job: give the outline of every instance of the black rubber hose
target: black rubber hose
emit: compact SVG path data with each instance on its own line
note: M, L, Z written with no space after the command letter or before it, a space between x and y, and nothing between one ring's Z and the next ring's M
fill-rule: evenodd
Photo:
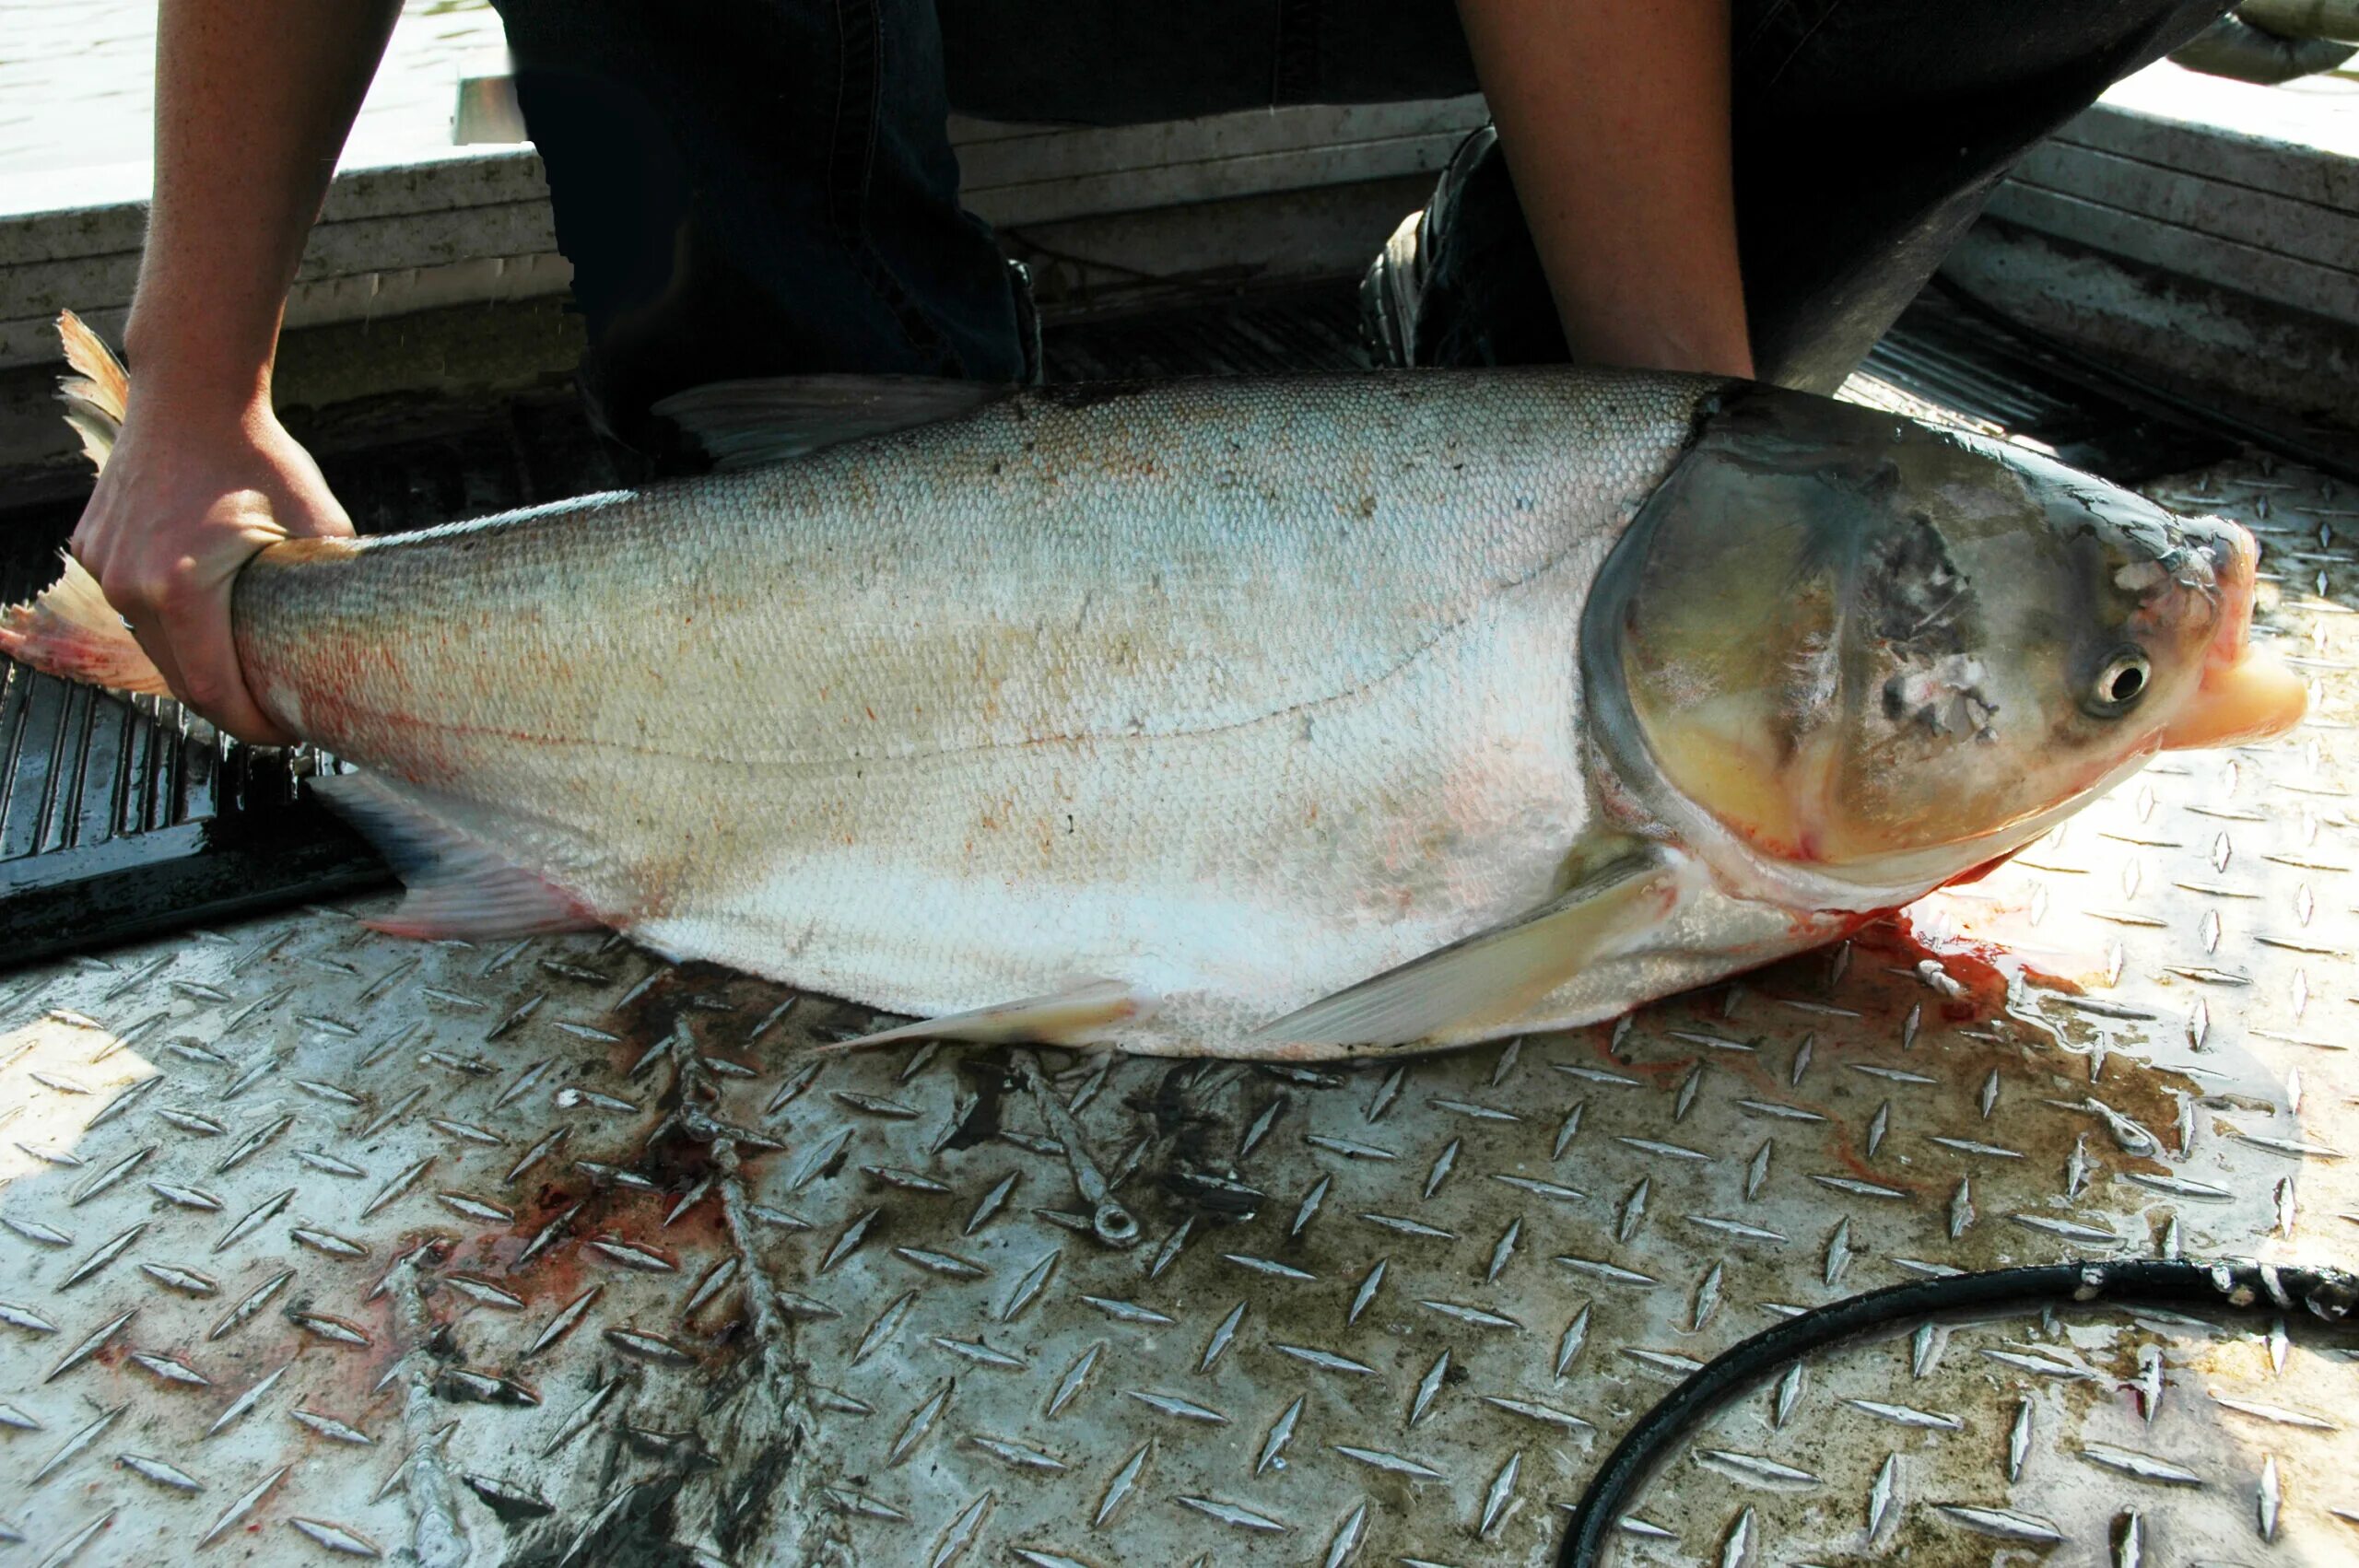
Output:
M1636 1492L1676 1442L1723 1402L1802 1354L1907 1320L1933 1315L2069 1305L2197 1305L2247 1312L2302 1312L2345 1328L2359 1328L2359 1276L2338 1270L2301 1268L2247 1261L2118 1260L2076 1262L1948 1275L1908 1282L1849 1298L1785 1320L1735 1345L1685 1379L1637 1423L1607 1457L1576 1507L1556 1559L1557 1568L1595 1568Z

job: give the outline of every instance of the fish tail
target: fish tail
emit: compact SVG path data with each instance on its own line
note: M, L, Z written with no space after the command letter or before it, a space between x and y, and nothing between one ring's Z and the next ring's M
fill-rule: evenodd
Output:
M168 695L168 685L86 568L67 555L58 581L30 603L0 607L0 652L37 670L123 692ZM100 338L72 311L64 311L57 323L72 375L60 380L59 393L66 407L65 416L95 467L103 468L119 434L127 401L128 378L122 366Z
M105 598L96 579L68 555L58 581L30 603L0 607L0 652L38 671L123 692L169 696L169 685Z

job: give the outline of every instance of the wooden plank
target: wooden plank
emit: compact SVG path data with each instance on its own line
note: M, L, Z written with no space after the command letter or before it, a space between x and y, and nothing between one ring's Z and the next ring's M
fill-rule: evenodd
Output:
M308 280L441 265L488 256L518 256L556 251L551 209L543 201L352 219L319 227L311 238L297 278ZM88 310L127 302L140 261L136 252L106 254L0 267L0 320L51 315L61 309Z
M2359 210L2344 210L2071 144L2050 143L2036 149L2013 170L2013 182L2085 199L2187 228L2346 272L2359 268Z
M1479 96L1398 104L1301 107L1129 127L1086 128L999 123L954 117L952 141L960 150L968 191L1186 163L1390 142L1423 135L1461 135L1482 122L1485 111ZM29 263L135 252L143 240L149 169L144 163L14 176L0 183L0 271ZM346 223L547 201L540 158L529 146L464 148L402 164L341 170L331 188L318 228L326 231Z
M540 298L562 292L570 281L570 265L554 251L518 256L477 256L436 265L389 269L299 281L289 293L286 322L289 328L389 317L447 306ZM0 368L55 364L60 358L53 313L0 319ZM126 299L76 308L102 336L118 343L128 308Z
M989 222L1005 228L1362 182L1438 171L1461 140L1454 133L1311 150L1297 150L999 186L968 193L968 205Z
M2359 276L2071 195L2011 181L1996 193L1988 209L1991 216L2171 273L2341 322L2359 322Z
M2281 146L2305 148L2345 158L2359 157L2359 78L2332 76L2310 77L2277 86L2263 87L2190 72L2165 62L2120 81L2104 94L2101 108Z
M2267 302L2251 293L2213 286L1995 219L1976 225L1946 259L1942 275L2002 314L2130 375L2282 427L2318 430L2323 426L2359 431L2359 383L2349 371L2359 359L2359 327Z
M513 256L475 256L439 264L359 273L299 282L289 293L286 322L289 328L365 321L458 305L530 299L562 293L571 282L570 263L552 250Z
M1438 169L1485 111L1479 97L1396 104L1295 108L1131 127L1085 128L955 122L968 205L990 222L1029 226L1426 174ZM465 148L400 165L341 171L307 245L288 322L343 320L459 302L469 279L484 287L483 298L518 298L565 286L539 158L530 146ZM145 225L147 167L132 165L10 180L0 191L0 367L47 363L55 354L50 318L59 308L76 308L110 331L118 329L135 275Z
M149 170L144 163L0 181L0 272L29 263L137 252L144 238ZM354 222L547 201L540 159L529 146L491 150L464 149L411 163L340 172L332 185L316 232Z
M2215 125L2180 121L2103 102L2068 123L2050 143L2074 146L2176 170L2345 212L2359 211L2359 155Z
M1390 145L1406 138L1449 136L1453 142L1482 123L1486 111L1479 96L1403 104L1292 108L1117 128L1025 127L1018 134L962 142L954 136L961 159L963 190L969 195L1003 186L1297 152L1309 154L1354 145Z
M1364 268L1402 216L1431 193L1429 178L1415 174L1397 179L1267 193L1215 202L1146 208L1009 229L1010 249L1033 264L1044 315L1054 321L1062 311L1137 308L1202 297L1208 285L1224 287L1353 275Z
M336 177L323 209L323 222L330 226L351 221L548 200L540 156L529 145L455 148L447 154L406 164L353 170Z

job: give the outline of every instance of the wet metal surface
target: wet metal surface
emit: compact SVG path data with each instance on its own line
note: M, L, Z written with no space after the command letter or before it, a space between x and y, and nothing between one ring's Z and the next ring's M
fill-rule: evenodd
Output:
M2157 488L2260 530L2283 601L2263 621L2318 680L2316 721L2285 743L2167 760L1993 877L1850 943L1591 1029L1457 1054L1332 1071L1041 1052L1047 1108L1015 1058L952 1047L831 1057L808 1048L872 1024L864 1011L589 937L423 946L370 934L346 907L312 909L0 978L0 1551L27 1564L394 1558L433 1563L871 1563L1537 1562L1619 1432L1697 1363L1782 1315L1924 1272L2085 1256L2236 1253L2350 1264L2359 1234L2353 899L2353 500L2299 474L2236 464ZM1645 1562L1990 1562L2334 1563L2359 1553L2359 1362L2297 1316L2271 1325L2092 1309L1990 1323L1919 1325L1803 1363L1708 1423L1640 1496L1619 1552ZM1094 1169L1143 1235L1108 1246L1075 1178Z

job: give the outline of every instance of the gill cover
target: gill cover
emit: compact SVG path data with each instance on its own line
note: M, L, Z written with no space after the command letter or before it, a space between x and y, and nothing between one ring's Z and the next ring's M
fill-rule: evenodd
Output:
M2142 761L2196 690L2215 630L2250 601L2250 545L2229 525L2177 520L2143 499L2024 451L1825 399L1738 385L1703 415L1694 445L1643 508L1607 567L1582 626L1583 668L1601 743L1623 779L1672 821L1699 813L1760 858L1853 884L1928 886L2014 848Z

